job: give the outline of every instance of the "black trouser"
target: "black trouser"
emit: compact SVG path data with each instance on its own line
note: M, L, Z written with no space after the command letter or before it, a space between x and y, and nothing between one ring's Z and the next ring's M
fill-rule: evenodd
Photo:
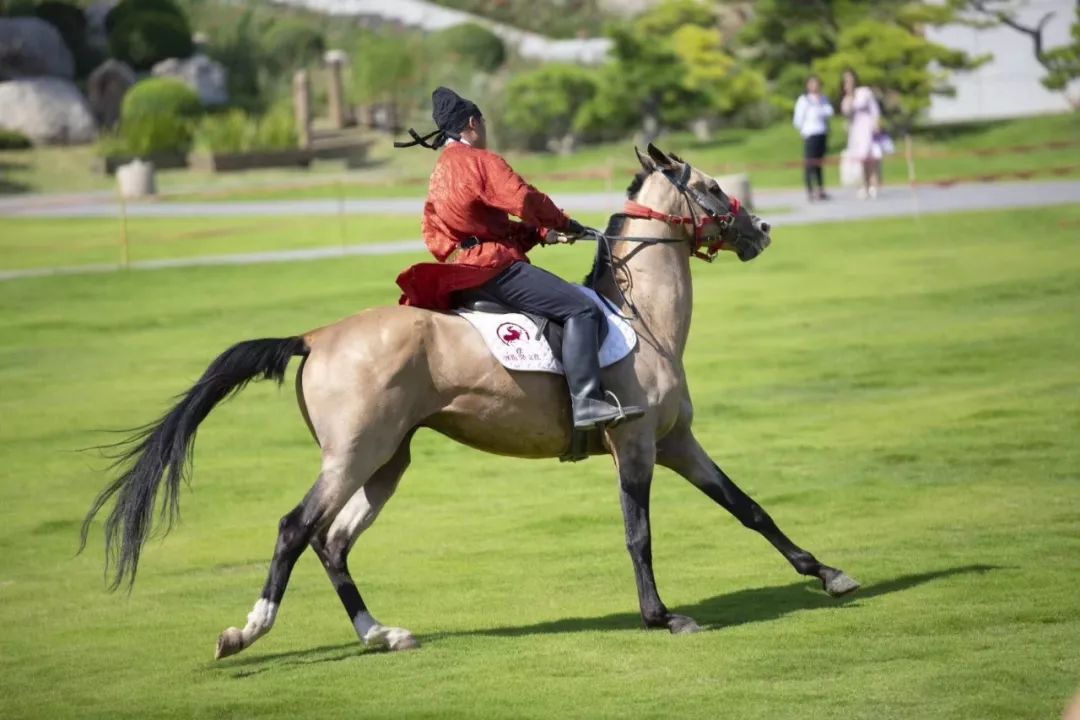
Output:
M805 182L808 194L813 196L815 183L820 192L824 192L822 164L827 148L827 134L816 134L804 138L804 168Z
M600 380L600 370L598 353L602 328L606 322L603 312L593 301L561 278L525 262L517 262L480 288L506 305L525 312L541 316L564 326L561 358L574 410L574 422L589 418L589 412L597 413L595 403L606 403Z
M525 262L516 262L487 283L481 288L504 304L525 312L541 316L564 326L571 317L588 317L599 323L605 318L596 304L569 283L555 275Z

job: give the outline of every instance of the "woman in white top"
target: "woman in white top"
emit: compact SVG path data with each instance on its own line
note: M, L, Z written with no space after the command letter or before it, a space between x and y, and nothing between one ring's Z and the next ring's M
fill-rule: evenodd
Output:
M847 149L845 154L861 162L863 170L863 185L858 192L860 197L876 197L880 183L880 168L881 148L875 144L875 138L880 129L880 109L873 92L870 88L859 84L858 77L854 70L848 69L842 75L843 98L841 104L842 113L849 119Z
M811 75L806 82L806 92L798 98L794 111L793 124L804 139L804 174L808 196L811 201L829 199L824 190L822 166L827 147L828 119L835 113L827 98L821 92L821 81L816 75Z

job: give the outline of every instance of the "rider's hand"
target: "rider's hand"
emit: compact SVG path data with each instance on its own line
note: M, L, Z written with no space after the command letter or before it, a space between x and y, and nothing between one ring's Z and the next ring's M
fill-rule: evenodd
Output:
M567 244L572 244L578 236L570 235L567 230L561 230L549 229L546 234L543 243L544 245Z
M573 219L569 219L567 225L562 229L562 233L576 239L586 234L586 228L577 221Z

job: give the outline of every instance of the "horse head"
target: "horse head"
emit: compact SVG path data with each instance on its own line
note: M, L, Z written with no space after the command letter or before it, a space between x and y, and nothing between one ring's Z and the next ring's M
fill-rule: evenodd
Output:
M696 255L710 260L719 250L731 250L744 262L754 259L771 244L770 224L751 212L735 198L727 195L714 178L693 167L674 154L669 155L650 143L645 156L635 149L640 164L647 174L661 173L671 184L685 202L681 208L676 201L670 208L655 208L677 219L688 205L690 217L683 217L688 235Z

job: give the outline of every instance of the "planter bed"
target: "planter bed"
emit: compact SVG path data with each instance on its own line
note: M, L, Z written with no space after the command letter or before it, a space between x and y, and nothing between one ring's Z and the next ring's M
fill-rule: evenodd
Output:
M194 169L222 172L239 171L264 168L285 167L307 167L312 159L312 153L306 150L290 149L291 150L245 152L241 153L191 153L188 158L188 165Z

